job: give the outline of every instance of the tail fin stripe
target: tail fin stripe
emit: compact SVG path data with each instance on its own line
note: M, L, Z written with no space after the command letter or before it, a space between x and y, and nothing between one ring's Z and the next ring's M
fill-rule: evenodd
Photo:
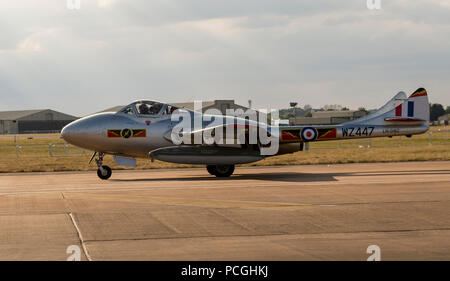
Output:
M408 101L408 117L413 117L414 115L414 102L412 101Z
M422 96L427 96L427 92L424 88L420 88L416 90L410 97L410 98Z
M401 104L397 106L395 110L396 117L397 116L402 116L402 104Z

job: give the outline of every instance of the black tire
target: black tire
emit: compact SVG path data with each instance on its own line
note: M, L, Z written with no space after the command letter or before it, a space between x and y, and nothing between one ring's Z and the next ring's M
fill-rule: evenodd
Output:
M217 165L213 168L215 169L215 173L216 177L229 177L233 174L235 167L234 165Z
M216 176L216 170L215 165L207 165L206 168L209 174Z
M101 169L98 169L97 172L98 177L103 180L106 180L110 178L112 174L112 171L110 167L106 166L102 166L102 168L104 171L104 173L102 173Z

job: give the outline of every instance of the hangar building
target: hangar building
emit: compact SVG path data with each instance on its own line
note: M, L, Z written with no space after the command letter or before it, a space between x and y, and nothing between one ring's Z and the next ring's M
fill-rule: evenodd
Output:
M443 115L439 117L438 118L438 122L436 122L440 125L449 125L449 120L450 114L447 114Z
M217 109L223 113L221 114L226 114L227 109L231 109L235 110L242 109L244 112L249 109L247 107L236 104L234 100L215 100L213 101L203 101L201 105L202 107L202 112L204 112L208 110L209 109ZM173 105L178 106L189 109L194 110L194 102L186 102L184 103L173 103Z
M364 116L368 113L364 111L354 111L348 110L350 111L312 111L312 117L302 117L290 118L289 123L292 125L334 125L357 119Z
M64 126L79 118L52 110L47 109L45 110L34 110L12 111L6 111L0 112L0 134L14 134L47 133L58 133Z

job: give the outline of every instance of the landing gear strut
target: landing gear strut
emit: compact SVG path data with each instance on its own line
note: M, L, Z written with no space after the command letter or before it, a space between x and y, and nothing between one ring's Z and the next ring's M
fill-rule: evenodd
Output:
M111 168L105 165L105 166L102 165L103 161L104 153L100 153L102 152L98 153L98 158L96 159L95 160L98 168L97 173L98 177L103 180L106 180L110 178L112 174L112 172ZM93 156L94 159L95 155L95 153Z
M235 167L234 165L207 165L207 170L210 174L215 176L218 177L228 177L232 175L234 171Z

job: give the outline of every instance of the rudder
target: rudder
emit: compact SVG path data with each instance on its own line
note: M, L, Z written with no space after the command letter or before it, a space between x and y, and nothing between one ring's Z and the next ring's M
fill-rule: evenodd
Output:
M406 108L404 113L405 113L408 118L415 118L423 120L429 122L430 113L429 108L429 104L427 92L424 88L419 88L412 94L411 95L405 103Z

